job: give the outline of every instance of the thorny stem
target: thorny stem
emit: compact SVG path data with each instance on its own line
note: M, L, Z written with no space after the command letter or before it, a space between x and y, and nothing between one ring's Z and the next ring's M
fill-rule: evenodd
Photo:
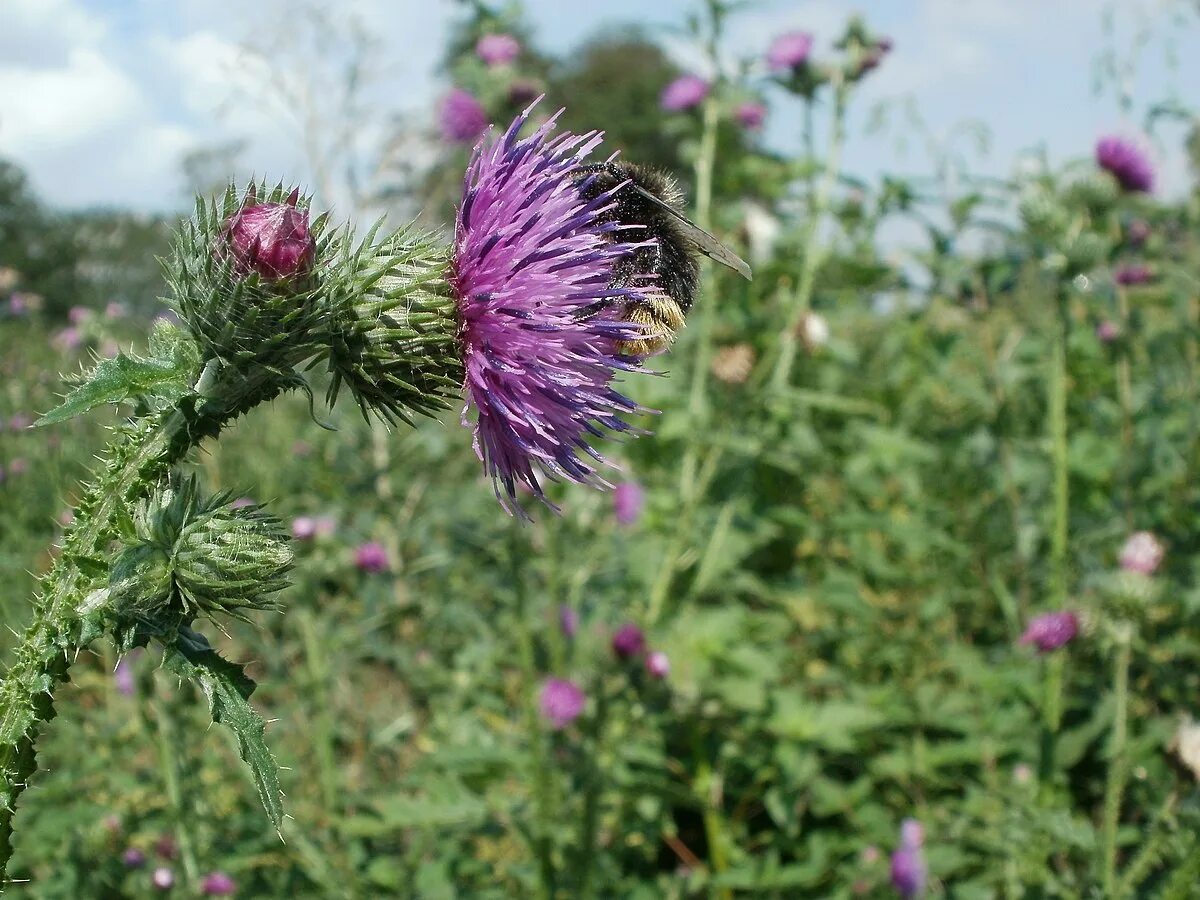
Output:
M1105 793L1103 829L1103 888L1105 897L1115 896L1117 869L1117 837L1122 797L1128 765L1126 756L1129 674L1133 637L1131 624L1124 622L1115 626L1116 654L1114 667L1113 688L1115 701L1113 722L1109 748L1109 759Z
M146 494L187 452L206 438L216 436L225 424L259 403L278 395L286 385L270 376L247 376L233 371L223 382L206 369L200 381L211 388L203 397L188 395L174 408L131 424L111 447L105 469L86 490L53 568L41 579L42 594L0 687L0 879L4 879L12 852L13 821L18 800L37 768L34 742L41 723L54 718L53 693L78 653L99 635L99 629L86 623L79 610L88 590L94 586L79 561L103 556L116 532L118 514Z
M803 243L801 270L778 347L778 354L771 380L772 389L778 393L788 384L797 349L799 326L810 309L816 276L827 255L825 249L820 246L820 226L829 205L840 166L841 151L845 136L845 115L849 86L835 74L834 79L834 99L830 139L822 176L809 209Z

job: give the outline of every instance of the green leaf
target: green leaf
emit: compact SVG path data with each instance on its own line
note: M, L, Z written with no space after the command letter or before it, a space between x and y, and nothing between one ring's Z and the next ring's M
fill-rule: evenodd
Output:
M224 659L211 648L204 637L187 629L181 629L176 644L165 648L164 664L169 670L196 683L208 700L212 721L228 728L237 739L240 755L249 767L265 810L277 830L281 828L283 815L282 797L277 764L264 740L264 722L249 704L248 699L255 687L255 682L246 676L242 667Z
M150 394L175 399L186 391L196 365L195 348L177 328L165 324L156 328L150 342L153 358L143 359L122 353L102 360L66 397L63 403L40 418L34 425L42 426L60 423L104 404L123 402L139 396Z

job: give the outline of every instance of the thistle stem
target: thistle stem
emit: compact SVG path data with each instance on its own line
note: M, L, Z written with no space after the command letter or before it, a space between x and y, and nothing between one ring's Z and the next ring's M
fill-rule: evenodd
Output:
M1068 471L1067 377L1067 316L1065 290L1060 289L1057 306L1058 310L1052 342L1048 405L1048 425L1053 469L1050 600L1053 608L1060 609L1066 604L1068 589L1069 492Z
M1128 334L1131 322L1128 294L1125 288L1118 286L1116 290L1120 333L1116 369L1118 399L1121 412L1121 436L1122 450L1121 475L1121 497L1127 530L1133 530L1133 495L1132 479L1134 434L1133 425L1133 404L1131 366Z
M826 252L820 245L820 226L831 200L833 188L839 171L841 151L845 136L845 117L848 92L847 85L835 76L831 134L822 175L808 212L809 216L804 235L801 268L796 291L791 300L783 331L780 336L776 361L771 380L772 390L778 392L788 384L797 349L799 326L810 309L816 276L826 257Z
M1103 888L1105 897L1115 896L1117 872L1117 835L1127 766L1126 751L1127 736L1129 672L1132 648L1132 626L1128 623L1120 623L1115 628L1116 650L1113 681L1114 715L1109 750L1109 761L1105 792L1103 830Z
M183 753L176 720L176 708L171 700L160 700L154 704L154 717L159 747L160 759L167 796L171 806L171 818L182 864L184 888L197 884L199 873L194 843L189 825L193 818L190 799L184 786L184 774L179 763Z
M715 161L718 118L718 106L716 98L710 95L705 101L703 111L703 127L699 154L696 164L696 200L695 207L696 225L707 231L711 230L711 208L713 172ZM708 373L710 365L714 311L706 298L701 298L695 324L697 335L688 408L690 416L694 418L701 410L705 400ZM700 284L707 285L711 282L711 264L706 257L702 265Z
M594 896L592 877L594 870L596 836L599 817L600 795L604 780L600 760L602 753L609 706L607 692L602 679L598 679L596 691L596 713L591 726L591 757L584 799L581 840L578 849L577 866L578 896L584 900Z

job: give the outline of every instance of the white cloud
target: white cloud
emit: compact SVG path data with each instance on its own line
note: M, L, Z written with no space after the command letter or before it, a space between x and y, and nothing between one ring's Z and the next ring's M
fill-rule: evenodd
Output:
M53 67L63 64L72 50L81 46L95 46L105 35L106 29L102 21L71 0L4 0L3 27L0 31L0 58L5 64L33 67Z

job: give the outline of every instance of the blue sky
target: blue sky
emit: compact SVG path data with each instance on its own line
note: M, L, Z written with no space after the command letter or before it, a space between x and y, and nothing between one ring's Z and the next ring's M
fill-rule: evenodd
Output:
M0 0L0 153L26 167L38 192L58 206L119 205L145 209L178 208L186 202L179 160L192 150L238 138L247 141L241 160L248 172L306 181L313 175L290 117L261 101L264 73L249 63L240 49L247 41L285 34L296 2L227 0ZM845 159L849 171L870 177L886 171L927 171L929 160L911 129L868 133L869 111L881 103L896 113L910 99L936 141L966 120L980 121L991 134L990 152L969 157L974 170L1005 175L1021 151L1043 144L1055 161L1088 154L1097 135L1110 132L1137 133L1147 104L1171 97L1200 106L1200 54L1184 52L1200 47L1200 18L1181 0L798 0L761 0L733 21L725 48L730 59L758 56L776 34L791 29L810 30L827 43L853 11L864 12L875 29L894 36L897 49L859 94ZM415 135L428 129L441 84L434 72L456 4L442 0L329 0L328 10L358 10L382 45L382 68L373 97L380 113L400 116ZM600 27L631 21L658 30L682 65L699 65L694 51L675 30L698 0L613 0L591 5L561 0L526 0L537 43L550 50L569 49ZM1093 64L1108 47L1124 60L1140 45L1140 61L1128 86L1136 102L1131 113L1121 111L1112 84L1098 95L1093 89ZM785 150L796 143L798 109L784 98L772 96L767 141ZM1162 132L1166 143L1156 147L1166 194L1180 190L1187 180L1175 129ZM1116 25L1109 35L1101 24L1107 9ZM1181 58L1174 68L1164 62L1173 47Z

